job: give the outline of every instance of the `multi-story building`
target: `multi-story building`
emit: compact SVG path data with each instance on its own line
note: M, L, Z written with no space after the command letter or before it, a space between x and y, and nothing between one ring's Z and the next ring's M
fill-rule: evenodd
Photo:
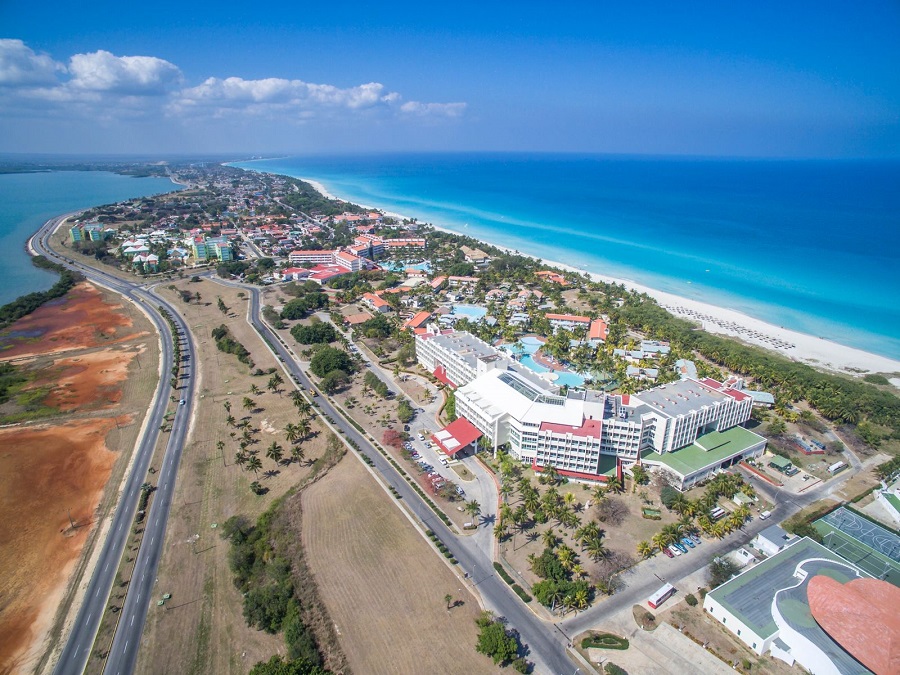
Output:
M298 250L290 253L289 258L291 265L302 266L313 266L317 264L332 264L334 261L334 255L335 251L331 250Z
M766 440L738 426L749 419L753 399L714 380L685 380L657 387L635 395L609 395L593 391L571 390L562 395L555 385L469 333L429 331L415 338L418 361L442 381L456 387L456 412L481 431L494 448L504 444L514 456L538 469L551 466L579 478L600 479L620 462L628 465L639 462L664 468L679 477L683 489L742 459L762 454Z

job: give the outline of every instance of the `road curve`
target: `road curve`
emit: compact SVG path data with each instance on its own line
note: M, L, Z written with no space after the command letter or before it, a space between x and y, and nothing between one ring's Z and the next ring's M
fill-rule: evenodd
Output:
M140 494L140 486L146 479L150 461L157 442L171 391L168 375L173 365L173 347L170 327L157 310L158 305L165 307L173 317L183 342L182 353L192 355L194 351L187 327L175 308L142 287L57 254L49 247L49 237L64 219L74 214L65 214L48 220L28 242L29 250L82 274L91 281L120 294L136 304L141 303L162 337L161 378L147 417L131 471L112 517L112 522L67 641L54 668L56 675L77 675L83 672L90 655L132 524ZM160 555L179 462L187 431L195 381L193 363L187 360L181 383L185 405L178 406L153 497L139 553L106 668L109 673L128 673L133 672Z

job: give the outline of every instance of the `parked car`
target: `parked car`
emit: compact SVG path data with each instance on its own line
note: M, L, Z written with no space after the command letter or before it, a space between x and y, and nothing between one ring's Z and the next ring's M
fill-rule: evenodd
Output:
M444 458L440 458L440 462L444 467L448 466L448 460Z
M672 545L676 548L675 549L685 554L688 552L688 549L678 542L676 542Z
M690 548L694 548L695 546L694 542L688 537L684 537L681 541L682 544L687 546Z
M690 536L696 546L702 543L702 540L700 536L696 534L692 534Z
M668 551L676 556L678 556L682 555L682 552L677 548L673 546L669 546L666 550L668 550Z
M674 558L674 554L672 552L669 548L664 548L662 551L666 556L670 558Z
M422 433L418 433L417 436L418 440L420 441L424 441L425 439L424 435Z
M457 486L456 489L457 494L460 496L465 496L465 491L459 486Z

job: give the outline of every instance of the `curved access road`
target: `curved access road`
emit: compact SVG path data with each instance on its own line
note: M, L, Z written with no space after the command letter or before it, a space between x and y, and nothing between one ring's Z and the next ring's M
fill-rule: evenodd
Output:
M174 356L172 332L168 323L157 310L159 306L165 307L174 319L184 361L180 383L182 404L177 406L157 484L145 522L144 534L106 665L106 673L131 673L134 669L142 631L151 597L184 441L188 430L195 380L192 358L194 350L187 327L175 308L149 290L97 269L83 265L52 250L49 245L49 238L63 220L73 214L66 214L48 220L28 242L29 250L82 274L91 281L119 294L143 308L161 336L161 377L147 416L131 470L113 514L111 524L70 633L53 672L58 675L77 675L83 672L92 651L100 622L107 605L115 577L134 518L142 484L147 480L149 466L172 391L168 375L172 370Z

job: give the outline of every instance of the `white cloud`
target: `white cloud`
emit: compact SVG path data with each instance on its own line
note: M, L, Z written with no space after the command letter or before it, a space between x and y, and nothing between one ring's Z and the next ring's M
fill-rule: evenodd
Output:
M205 107L219 111L244 109L257 113L285 111L308 112L326 108L356 110L370 108L381 105L391 105L400 98L398 93L384 93L384 85L377 83L370 83L348 88L340 88L332 85L308 83L301 80L290 80L278 78L270 78L251 80L235 77L222 79L211 77L198 86L186 88L177 93L173 102L173 110L183 112L192 108Z
M318 119L357 117L375 119L420 117L439 119L463 115L466 103L427 103L405 100L400 93L387 90L384 84L372 82L347 87L280 78L245 79L240 77L210 77L195 86L184 86L182 71L174 64L155 56L119 56L104 50L72 55L67 66L46 55L36 53L20 39L0 40L0 87L6 86L9 95L0 98L0 110L45 116L79 116L103 122L118 119L134 119L165 114L184 121L252 117L294 123L306 123Z
M423 116L434 116L457 117L461 116L465 111L467 104L463 102L447 103L423 103L416 101L410 101L401 105L400 109L404 113Z
M49 55L36 53L21 40L15 39L0 39L0 86L34 86L51 85L58 82L58 74L65 71L65 66L53 60Z
M86 54L77 54L71 57L69 71L73 78L66 84L77 90L134 95L157 95L162 94L181 82L181 71L173 64L160 58L148 56L116 56L108 51L98 50L97 52Z

